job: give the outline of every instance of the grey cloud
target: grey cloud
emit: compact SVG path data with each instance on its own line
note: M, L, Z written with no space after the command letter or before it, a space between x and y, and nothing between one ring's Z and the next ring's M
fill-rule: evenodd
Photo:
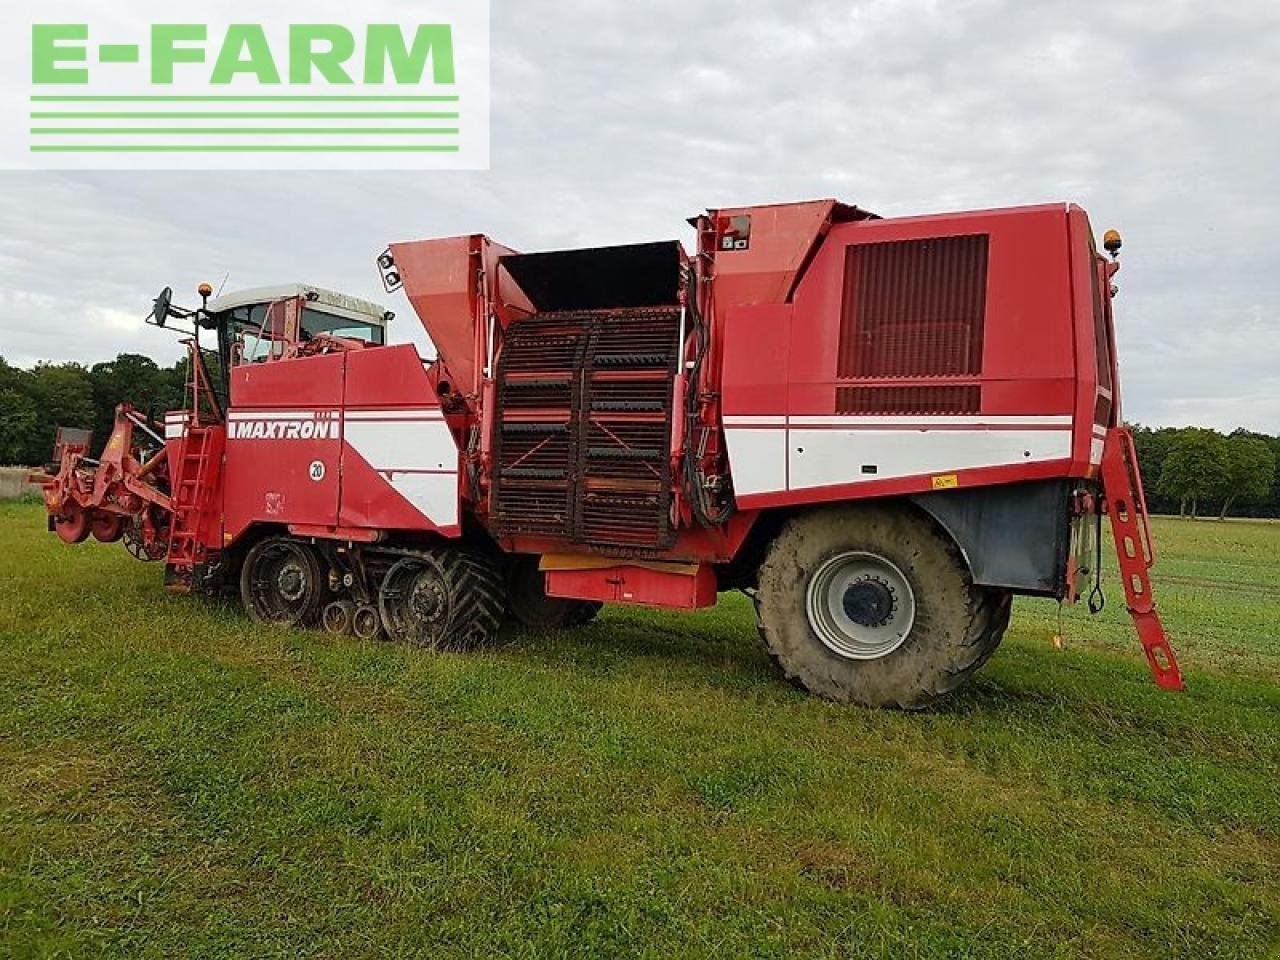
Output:
M889 215L1070 199L1088 208L1096 229L1117 225L1126 235L1119 332L1127 415L1150 424L1194 422L1280 431L1280 293L1275 252L1279 247L1280 6L1259 0L1214 7L1184 1L1088 7L985 1L874 0L870 2L605 4L581 2L493 3L492 169L476 174L0 174L0 352L16 363L45 358L97 361L126 348L169 359L175 346L150 328L124 329L119 319L144 312L154 288L169 282L181 291L230 271L232 287L300 278L383 301L371 260L390 240L481 231L523 249L686 236L682 218L705 206L835 195ZM401 315L396 336L425 343L405 303L389 302Z

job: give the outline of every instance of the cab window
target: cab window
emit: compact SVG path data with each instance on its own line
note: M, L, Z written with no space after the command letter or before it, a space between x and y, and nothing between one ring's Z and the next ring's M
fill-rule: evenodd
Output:
M282 355L284 347L279 312L271 310L272 304L253 304L232 310L230 327L234 338L234 363L257 363Z
M305 341L321 334L343 338L360 340L371 344L382 345L384 341L384 329L379 325L329 313L312 307L304 307L301 324L301 339Z

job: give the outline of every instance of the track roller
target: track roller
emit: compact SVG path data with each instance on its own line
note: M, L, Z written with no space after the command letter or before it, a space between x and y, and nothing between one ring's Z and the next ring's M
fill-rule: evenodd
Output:
M359 639L369 641L381 639L383 635L383 627L378 608L371 604L362 604L354 609L351 622L351 631Z
M321 623L326 632L333 635L344 635L352 633L352 626L355 609L354 604L349 600L336 600L325 606L321 616Z

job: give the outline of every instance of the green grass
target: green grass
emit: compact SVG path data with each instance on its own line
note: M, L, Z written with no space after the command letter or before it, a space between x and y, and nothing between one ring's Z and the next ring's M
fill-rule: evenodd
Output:
M63 547L44 530L38 505L0 505L0 957L423 956L1238 957L1278 955L1280 932L1280 524L1160 522L1157 589L1190 685L1182 696L1159 692L1149 680L1116 592L1101 618L1065 613L1066 649L1052 649L1056 606L1019 600L1008 639L975 683L941 709L920 716L837 707L807 697L776 679L755 639L748 603L736 596L697 616L611 608L593 626L561 636L511 632L497 651L445 656L310 633L254 629L237 612L162 592L158 566L137 564L118 546Z

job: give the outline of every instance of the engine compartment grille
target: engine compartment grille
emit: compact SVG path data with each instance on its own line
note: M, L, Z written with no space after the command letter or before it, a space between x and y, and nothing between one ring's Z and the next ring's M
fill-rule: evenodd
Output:
M989 239L985 233L850 245L847 251L837 375L845 384L837 390L837 408L840 413L934 415L978 412L980 407Z

